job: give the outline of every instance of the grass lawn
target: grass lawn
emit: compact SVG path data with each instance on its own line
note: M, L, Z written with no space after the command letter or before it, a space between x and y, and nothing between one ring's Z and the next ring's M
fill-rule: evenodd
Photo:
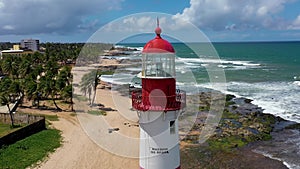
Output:
M45 119L51 121L59 121L59 119L57 115L57 114L50 115L42 114L31 114L29 115L41 116L45 116ZM19 112L17 113L22 114L27 114L29 113Z
M78 95L74 94L73 97L73 98L78 100L79 101L88 101L88 98L84 96L80 95Z
M61 138L60 131L53 129L47 129L33 135L15 143L11 145L0 149L0 167L2 168L17 169L23 169L29 166L31 166L44 159L49 153L54 152L56 148L60 147L61 143Z
M105 111L101 110L90 110L86 113L94 115L101 115L106 116L107 114Z
M46 117L45 118L45 119L51 121L59 121L59 119L57 115L56 114L54 115L41 115Z

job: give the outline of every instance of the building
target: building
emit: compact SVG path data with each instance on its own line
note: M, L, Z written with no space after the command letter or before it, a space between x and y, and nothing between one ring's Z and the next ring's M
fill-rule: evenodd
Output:
M31 54L34 52L30 50L19 50L21 49L17 50L11 49L9 50L4 50L0 51L0 57L2 60L3 56L8 55L21 56L27 54Z
M24 49L29 49L33 51L38 51L39 49L39 40L35 39L25 39L21 40L21 48Z
M12 55L16 56L20 56L28 54L32 54L36 51L38 50L39 46L39 40L36 40L31 39L27 40L22 40L21 42L21 46L18 44L13 45L13 47L8 50L4 50L0 51L0 59L4 58L3 57L3 56L8 55L12 56ZM23 46L22 44L23 41Z
M142 70L141 74L142 86L141 90L132 91L132 106L137 112L139 117L140 133L140 169L180 169L180 153L179 144L178 121L178 117L182 110L186 107L185 92L176 88L175 63L175 50L171 44L160 36L161 30L158 25L155 31L156 35L155 39L151 40L144 46L142 54Z
M33 54L33 51L28 49L22 50L24 49L20 49L20 45L13 45L13 48L11 48L8 50L4 50L0 51L0 56L2 60L2 56L8 55L21 56L25 54Z
M13 50L20 50L20 45L13 45Z
M23 52L25 51L21 50L2 50L4 51L0 51L0 53L1 59L3 55L12 55L19 56L23 55Z

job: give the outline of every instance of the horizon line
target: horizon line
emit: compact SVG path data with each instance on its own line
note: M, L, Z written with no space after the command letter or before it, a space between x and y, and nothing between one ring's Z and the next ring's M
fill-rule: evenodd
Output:
M227 41L219 41L201 42L192 42L194 41L186 42L174 41L170 41L170 43L270 43L287 42L300 42L300 40L248 40L250 41L246 40L244 41L242 40L232 40ZM70 42L58 41L43 41L39 43L59 43L63 44L80 43L101 43L112 44L114 43L108 42L90 42L74 41ZM132 44L137 43L135 44L142 43L146 43L144 42L120 42L115 44ZM16 43L20 43L20 42L2 41L0 41L0 43L12 43L12 44Z

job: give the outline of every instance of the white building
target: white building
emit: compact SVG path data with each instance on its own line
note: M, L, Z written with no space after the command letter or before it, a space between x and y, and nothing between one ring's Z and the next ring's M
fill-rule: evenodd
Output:
M29 49L33 51L38 51L39 49L39 40L35 39L25 39L21 40L21 48L25 49Z

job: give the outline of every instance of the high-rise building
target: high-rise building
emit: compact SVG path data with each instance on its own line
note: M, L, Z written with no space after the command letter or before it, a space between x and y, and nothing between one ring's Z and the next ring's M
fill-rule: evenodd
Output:
M25 49L29 49L33 51L38 51L39 49L39 40L33 39L25 39L21 40L21 48Z

